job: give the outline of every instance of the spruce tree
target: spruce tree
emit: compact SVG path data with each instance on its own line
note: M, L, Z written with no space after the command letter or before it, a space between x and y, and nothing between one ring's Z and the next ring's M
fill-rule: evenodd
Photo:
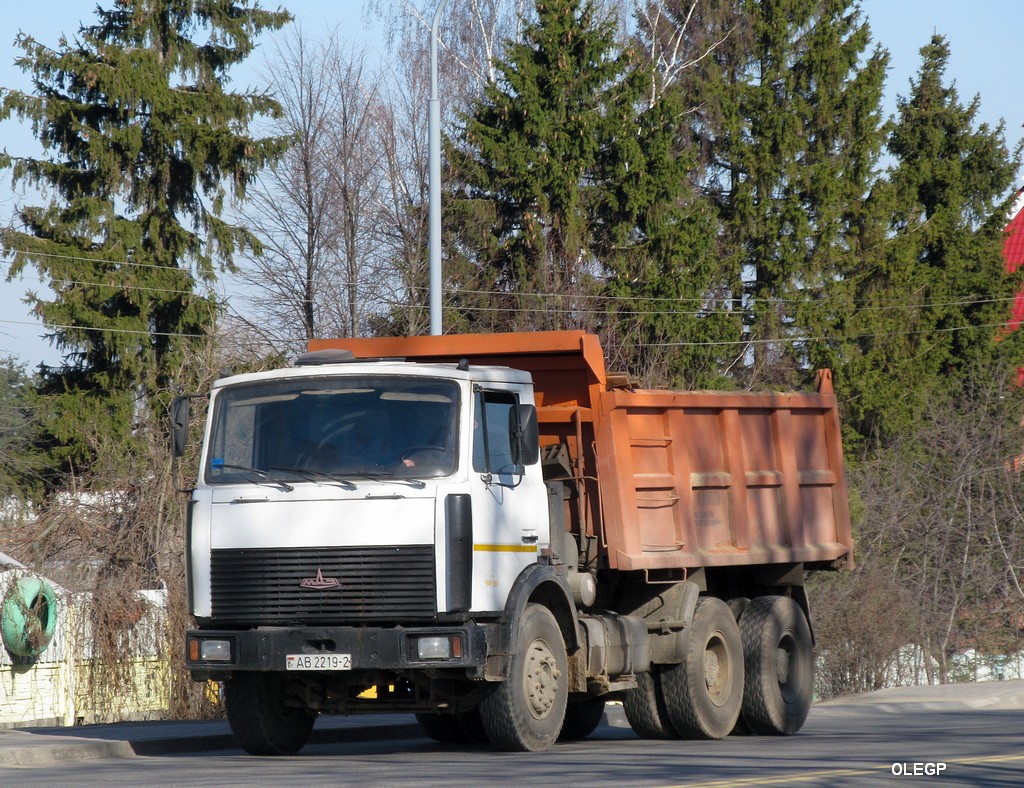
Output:
M921 49L922 65L908 96L899 98L897 119L887 145L894 162L875 194L890 217L888 233L865 258L866 267L857 281L857 314L852 326L860 349L847 368L844 386L850 395L849 424L871 449L915 430L931 405L960 393L971 368L999 363L1009 368L1022 339L1015 334L1000 342L999 326L1005 323L1015 281L1005 275L1002 252L1010 191L1019 167L1019 155L1008 152L1002 129L976 124L980 100L977 96L965 106L945 76L950 46L938 35Z
M677 145L678 119L686 114L676 94L660 95L633 119L636 130L630 142L608 152L607 190L601 213L611 231L596 250L606 274L600 290L605 306L602 334L618 354L609 360L614 367L628 371L643 384L695 389L729 386L723 371L731 364L742 326L728 308L727 292L723 286L725 269L715 252L715 217L706 200L693 190L689 175L694 167L692 152L680 152Z
M844 323L851 301L846 282L857 269L859 240L866 222L861 204L871 187L885 137L880 105L887 57L880 49L869 53L870 32L852 0L748 0L740 4L719 0L695 6L682 42L695 59L670 88L681 92L683 104L695 108L686 118L699 165L693 177L715 208L720 229L716 254L729 268L728 285L733 311L742 316L749 349L743 363L735 365L745 386L794 385L809 376L815 366L838 366L850 348Z
M630 54L616 44L614 18L600 15L593 3L576 0L550 0L536 3L536 21L525 26L520 40L508 42L496 69L498 79L469 111L461 138L449 147L448 156L455 170L450 218L455 247L465 259L452 261L466 292L455 299L462 310L462 325L494 330L594 326L592 302L584 298L600 267L595 255L597 247L617 231L606 222L611 157L622 156L623 144L636 145L636 100L643 89L643 75L630 63Z
M709 308L717 262L710 250L715 231L709 214L692 196L687 175L693 162L674 145L682 109L672 96L655 96L651 71L634 42L618 40L615 18L580 0L552 0L536 4L536 22L526 25L521 40L509 43L497 68L498 78L466 117L464 135L448 148L456 177L449 206L449 248L456 251L449 268L459 285L451 301L459 308L459 329L492 330L583 327L601 332L611 353L609 364L651 383L710 385L716 380L713 340L737 334Z
M32 380L26 373L24 367L11 357L2 357L0 361L0 457L4 458L0 466L0 525L4 520L12 499L26 500L38 491L44 459L35 444L36 430L36 397Z
M82 26L73 40L62 36L55 50L22 33L16 41L24 53L16 64L33 77L35 92L3 91L0 115L29 121L44 149L44 157L0 160L12 169L14 182L37 190L44 202L18 210L18 227L0 232L0 246L11 261L11 277L32 265L54 292L52 300L33 294L34 306L64 357L63 366L42 369L42 388L48 402L46 423L58 461L69 467L86 462L99 443L125 446L141 410L158 411L186 349L212 330L218 306L212 288L218 265L230 265L234 253L257 245L251 233L220 218L225 199L241 196L259 168L279 156L287 144L281 139L252 137L246 129L253 117L278 113L278 104L266 93L226 91L228 69L250 55L259 32L281 27L291 17L233 0L118 0L109 8L98 7L96 24Z

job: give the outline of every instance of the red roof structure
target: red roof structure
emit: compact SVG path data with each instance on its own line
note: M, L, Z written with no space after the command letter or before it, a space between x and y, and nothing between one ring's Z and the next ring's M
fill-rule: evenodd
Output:
M1013 274L1024 266L1024 188L1018 192L1013 209L1013 214L1005 230L1003 253L1005 267L1008 274ZM1012 306L1009 320L999 333L1005 335L1020 328L1024 321L1024 289L1017 292ZM1024 367L1019 367L1017 371L1017 386L1024 386Z
M1015 273L1024 263L1024 188L1018 194L1014 209L1014 213L1009 223L1005 229L1006 235L1003 251L1007 273Z

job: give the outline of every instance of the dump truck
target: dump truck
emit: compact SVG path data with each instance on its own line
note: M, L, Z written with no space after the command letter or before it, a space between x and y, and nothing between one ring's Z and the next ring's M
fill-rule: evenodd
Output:
M828 371L818 372L816 392L639 391L625 375L608 374L598 337L578 331L317 340L288 368L221 378L212 387L195 485L191 487L185 543L189 602L195 625L186 633L186 665L195 681L221 681L228 720L241 745L252 754L293 754L306 743L317 715L411 711L429 737L442 742L481 742L505 751L544 751L559 739L585 738L599 726L606 702L617 699L640 737L720 739L737 730L766 735L795 734L806 719L813 691L813 640L805 579L808 571L852 566L852 545L837 405ZM191 395L172 404L172 443L177 457L186 451Z

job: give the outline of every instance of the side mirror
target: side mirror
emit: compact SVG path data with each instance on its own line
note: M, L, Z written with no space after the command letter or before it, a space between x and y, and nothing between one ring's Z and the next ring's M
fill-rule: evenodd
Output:
M539 447L539 427L536 407L531 404L521 404L509 411L512 458L516 465L532 465L539 461L540 452Z
M182 457L186 451L190 414L190 402L191 396L185 395L174 398L170 407L171 431L170 435L172 456L176 458Z

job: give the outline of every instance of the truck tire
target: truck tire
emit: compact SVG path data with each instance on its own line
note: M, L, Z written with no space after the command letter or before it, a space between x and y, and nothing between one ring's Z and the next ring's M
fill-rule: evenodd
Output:
M637 687L626 691L623 696L623 707L626 717L635 733L643 739L678 739L679 735L671 725L665 705L662 693L660 674L661 666L651 665L651 673L641 673L636 675Z
M569 741L585 739L598 727L603 719L606 705L604 698L591 698L586 700L568 704L560 733L558 737L559 741Z
M807 717L812 699L814 679L813 645L809 625L802 609L792 598L778 596L756 597L744 612L740 624L744 655L745 683L743 698L743 718L753 733L764 735L791 735L799 731Z
M490 740L482 722L479 705L467 711L461 712L456 715L466 741L478 744L488 744Z
M705 597L699 600L691 624L684 632L685 659L682 663L665 667L660 678L670 723L682 738L722 739L733 730L740 715L743 698L743 649L738 625L728 605L719 598Z
M461 726L459 718L454 714L423 712L414 714L417 722L425 735L434 741L445 744L456 744L468 742L469 738Z
M746 597L739 597L728 600L727 603L737 621L740 622L742 614L750 604L750 599ZM751 732L745 721L741 710L741 713L734 728L730 735L749 735ZM742 625L741 627L741 641L742 639Z
M554 615L542 605L529 603L521 619L515 651L510 660L508 674L480 703L481 718L489 739L500 751L544 751L551 747L561 731L566 709L568 693L567 655L562 635Z
M416 720L426 736L437 742L447 744L462 744L466 743L487 744L489 740L483 726L480 716L479 708L474 708L469 711L457 713L420 712L415 714Z
M245 751L254 755L291 755L299 751L309 739L315 720L315 714L307 709L287 707L284 702L286 675L278 673L261 673L239 672L224 684L226 711L231 730Z
M739 597L728 600L727 604L738 623L739 622L743 613L750 604L750 599L746 597Z

